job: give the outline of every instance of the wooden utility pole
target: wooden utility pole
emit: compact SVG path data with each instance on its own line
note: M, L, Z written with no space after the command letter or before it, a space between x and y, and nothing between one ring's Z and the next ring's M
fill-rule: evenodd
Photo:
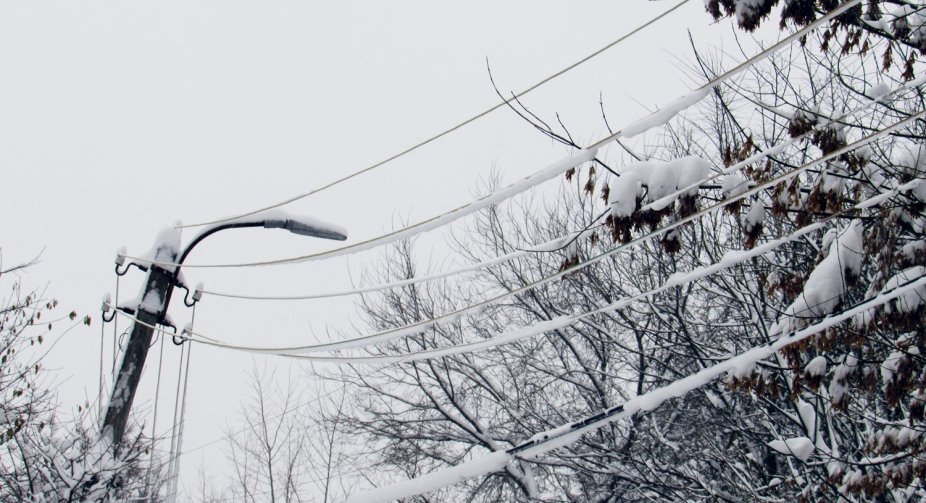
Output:
M123 438L129 413L131 409L154 332L153 328L164 319L174 283L174 273L152 263L149 267L143 294L135 312L136 321L133 325L105 415L102 429L104 438L109 437L113 446L117 449ZM178 256L175 252L169 261L174 262Z

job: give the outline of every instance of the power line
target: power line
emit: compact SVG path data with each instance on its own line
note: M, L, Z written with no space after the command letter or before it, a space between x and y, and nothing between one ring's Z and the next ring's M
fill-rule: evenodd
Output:
M695 220L708 213L747 198L756 193L790 179L807 170L881 138L926 115L926 110L918 113L834 151L787 172L783 173L737 195L729 197L704 209L650 232L559 272L513 290L434 318L375 333L332 342L290 347L264 348L234 345L233 349L282 354L294 354L351 349L384 342L420 333L440 323L452 322L464 315L476 312L492 304L550 282L598 262L627 248L647 241ZM876 202L883 200L882 196L875 196Z
M545 84L585 63L649 27L687 3L690 0L681 0L680 2L606 45L579 60L556 72L507 99L457 124L418 143L383 160L313 190L264 207L231 217L184 225L177 227L182 228L195 227L222 223L253 215L268 210L277 208L308 197L326 190L366 173L408 154L441 138L503 107L535 90Z
M321 362L361 364L383 364L404 363L474 352L512 343L558 329L565 328L592 316L610 311L621 310L640 300L695 281L740 264L750 259L762 256L784 245L824 228L826 224L850 212L867 206L876 196L851 207L833 214L813 224L804 227L787 236L765 243L750 250L735 250L732 260L723 256L719 262L698 268L683 274L681 279L670 277L663 285L619 300L594 310L568 316L562 316L511 331L497 334L483 340L430 350L423 350L403 355L372 356L362 357L324 357L300 355L283 355L292 358ZM893 191L893 195L913 188L912 183Z
M671 384L637 397L627 403L609 408L585 419L562 425L556 428L535 434L530 439L504 451L497 452L477 460L477 465L485 465L488 458L504 453L512 454L522 452L527 452L532 455L521 455L520 458L532 458L539 454L571 443L578 439L581 434L605 424L601 420L611 417L610 423L620 418L615 415L627 412L631 414L638 410L651 410L666 399L681 396L677 391L671 393L667 396L658 397L658 403L644 407L640 404L633 404L652 394L671 386ZM856 306L862 309L856 309L841 319L832 319L836 315L832 315L817 324L812 333L819 332L857 315L861 312L867 311L892 300L912 289L915 293L923 284L914 285L916 278L909 280L886 291L879 292L878 298L868 300ZM773 325L772 332L776 332L775 327L781 327L781 320L775 325ZM798 341L792 340L782 343L783 347ZM734 364L734 369L741 368L743 363ZM456 470L451 468L436 473L445 473L449 470ZM908 287L901 291L894 291L901 287ZM477 473L467 477L467 479L481 474ZM579 432L575 430L587 427L584 431ZM482 471L483 475L494 470ZM590 426L594 422L599 426ZM429 490L437 489L439 487L433 487ZM923 275L919 279L926 279ZM684 381L687 379L681 379L677 381ZM753 363L758 363L760 358ZM430 474L423 476L428 478ZM842 314L849 310L847 308ZM744 354L751 352L747 350ZM532 448L537 450L531 452ZM563 441L564 436L567 441ZM723 363L729 362L729 359Z
M508 254L464 266L456 269L422 277L417 277L366 287L312 294L280 295L255 295L225 292L205 289L200 290L203 294L220 297L250 300L271 300L275 301L294 300L307 300L328 298L363 294L413 285L462 274L504 263L528 255L530 251L523 251L519 250Z
M237 431L228 433L221 438L199 445L184 452L187 453L202 449L216 444L236 435L240 434L247 429L242 429ZM342 391L349 385L345 384L336 389L328 392L318 397L309 400L300 405L302 406L309 405L330 396L335 393ZM381 373L384 368L378 368L365 373L360 374L364 377L369 377L377 373Z
M219 438L199 445L177 454L178 456L199 450L201 450L238 435L247 431L247 427L226 434ZM337 388L321 395L308 400L298 405L297 408L306 406L320 401L331 396L336 393L344 390L349 385L345 384ZM362 374L358 373L363 377L370 377L377 373L381 373L385 367L381 367ZM163 334L168 334L163 328L155 328ZM273 419L282 417L283 413L273 416Z
M432 281L490 267L526 256L539 249L545 249L559 241L573 238L576 233L565 236L557 237L529 249L516 251L445 272L365 287L343 290L310 294L278 295L259 295L216 291L206 289L200 290L203 294L221 297L252 300L268 300L279 301L320 299L369 293ZM829 118L811 130L769 147L698 182L678 189L674 192L644 206L640 210L652 209L658 206L665 206L690 190L709 183L720 177L736 172L760 160L778 154L786 148L806 139L814 132L835 123L841 123L848 117L864 111L903 91L926 84L926 76L900 85L881 96L837 117Z
M183 268L232 268L277 265L327 259L368 250L413 237L418 234L444 226L458 219L496 204L558 176L572 167L594 159L597 149L583 149L498 191L486 195L463 205L407 227L356 243L323 252L281 259L255 262L227 264L183 264ZM126 256L127 258L143 263L158 265L162 267L176 267L181 264L159 261L144 257Z
M738 355L706 368L694 374L640 395L621 404L582 419L536 435L532 439L511 448L467 461L451 468L430 473L414 479L414 485L404 481L351 497L346 501L353 503L368 501L384 501L426 493L461 481L501 470L507 463L516 458L530 460L550 451L576 442L583 434L639 412L646 412L655 409L668 399L680 397L709 383L726 372L734 372L771 356L786 346L799 342L858 315L887 303L908 291L926 286L926 276L922 276L888 292L883 292L875 297L787 336L775 324L770 332L782 334L780 338L771 343L753 348ZM414 492L410 493L407 487L414 487ZM447 477L447 472L452 472L454 477Z
M277 265L325 259L360 252L409 238L446 225L458 219L504 201L560 174L577 165L594 159L598 149L619 137L636 135L666 123L677 114L703 99L712 87L722 83L806 34L860 2L862 0L850 0L812 23L779 41L690 93L677 99L656 111L630 123L622 129L565 158L506 187L449 211L413 225L357 243L323 252L273 260L242 263L214 264L187 264L185 268L223 268ZM177 267L182 264L172 262L163 262L147 258L126 256L135 261L167 267Z
M221 441L221 439L216 441L193 448L185 452L189 452L197 450L213 444L219 441ZM850 2L853 4L859 3L857 2ZM324 396L330 396L331 393L328 394ZM367 375L371 375L374 373L372 372Z
M198 446L185 451L184 453L188 453L208 447L240 433L246 430L244 429L238 431L229 433L218 439ZM321 396L312 399L301 405L303 406L316 402L333 394L340 391L347 387L347 383L337 389L331 391ZM382 368L376 369L362 375L368 377L376 373L382 372ZM597 417L601 414L594 416L590 416L593 418ZM883 300L885 302L891 299L890 298ZM883 200L883 197L878 197L878 199ZM896 297L896 295L891 297L892 298ZM899 292L894 292L898 294L899 296Z
M871 206L876 202L883 201L892 194L885 193L871 198L878 201L869 200L865 202L859 203L857 207L862 208ZM196 447L186 452L190 452L204 448L219 442L231 435L227 435L222 438ZM340 388L308 402L309 403L320 400L336 392L344 389L345 385ZM366 376L370 376L377 372L379 372L383 369L377 369L366 374ZM910 121L917 119L922 113L909 118ZM899 123L888 129L895 129L903 125ZM857 142L851 146L847 146L847 149L858 147ZM400 359L408 359L414 355L405 355ZM870 142L873 139L870 137L860 141ZM842 152L835 152L834 155L841 155ZM888 133L887 129L881 133ZM903 187L896 190L899 191L904 189ZM241 433L239 431L233 434Z
M879 194L833 214L810 225L803 227L784 237L764 243L750 250L735 250L721 258L719 262L704 266L678 276L670 277L663 285L619 300L594 310L567 316L562 316L510 331L501 333L479 341L428 350L415 351L407 354L358 357L344 356L316 356L280 354L287 357L322 363L385 365L418 361L479 351L516 342L520 340L570 326L594 315L626 308L633 303L676 287L682 286L738 265L750 259L762 256L788 243L795 241L824 228L826 224L852 211L870 207L878 202L915 188L923 181L918 179L895 189ZM217 342L213 339L201 341L193 337L200 335L187 332L189 340L217 347L251 352L275 354L271 350L251 347L243 347Z
M221 438L196 447L184 452L184 454L210 446L248 430L245 427L244 429L229 433ZM530 447L537 445L537 440L530 440L522 443L509 449L508 452L518 449L522 450L526 450ZM342 391L347 385L344 385L320 397L313 398L298 406L301 407L313 403L338 391ZM315 483L324 480L323 478L315 478L313 479L307 479L300 481L299 485L303 486L310 483ZM554 440L551 435L546 435L542 432L531 437L534 439L540 438L546 440ZM340 475L361 473L363 471L355 466L354 470L341 471ZM613 411L617 409L626 407L625 403L614 408L606 409L605 414L609 411ZM917 279L912 279L907 281L904 285L900 285L891 291L914 282ZM580 424L589 420L589 418L571 423L573 425ZM603 417L601 413L591 416L591 418L599 418ZM367 373L363 377L367 377L381 370L376 371ZM901 292L897 292L898 297L907 291L905 290ZM865 310L873 308L875 306L867 306ZM893 299L889 298L883 301L887 302ZM231 498L225 498L221 501L229 500ZM274 417L280 417L284 414L280 414ZM916 286L911 286L911 288L916 288ZM265 494L263 493L254 493L257 494Z

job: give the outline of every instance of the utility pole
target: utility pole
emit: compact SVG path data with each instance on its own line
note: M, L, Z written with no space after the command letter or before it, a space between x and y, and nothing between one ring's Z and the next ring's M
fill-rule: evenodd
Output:
M234 221L210 227L199 233L180 254L180 232L173 228L162 232L157 239L147 271L146 281L134 313L135 319L106 412L102 427L102 437L110 439L114 452L118 450L124 436L126 424L131 409L154 332L154 326L164 323L174 286L178 286L180 268L194 246L210 235L225 229L251 227L278 228L300 235L342 241L347 239L346 233L338 228L318 221L294 218L279 212L274 212L275 218Z
M133 325L114 386L103 424L103 437L110 437L114 449L117 449L123 438L128 417L131 409L154 332L153 328L164 319L172 290L176 280L176 273L168 270L156 264L150 264L140 302L135 308L135 321ZM176 262L178 255L178 248L167 242L160 242L155 254L156 260L172 263Z

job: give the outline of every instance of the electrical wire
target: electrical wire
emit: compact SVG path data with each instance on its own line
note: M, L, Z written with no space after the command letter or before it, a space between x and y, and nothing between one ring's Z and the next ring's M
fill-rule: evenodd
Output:
M207 447L228 438L233 435L241 433L241 431L226 435L219 439L196 447L186 452L190 452ZM338 391L343 389L343 386L337 390L330 392L323 396L309 401L307 404L317 401ZM871 206L872 203L863 202L856 206L865 207ZM377 369L377 370L366 374L367 378L373 374L382 370L383 369ZM885 199L888 195L884 197L876 197L881 200ZM903 190L902 188L897 190L899 191ZM407 358L407 355L402 358Z
M116 319L113 319L113 346L112 369L112 374L113 384L115 382L117 359L117 352L119 347L118 336L118 324ZM114 305L119 306L119 298L120 276L117 274L116 279Z
M192 344L187 344L187 355L183 380L183 389L180 414L180 419L173 465L173 473L168 474L172 483L172 491L169 495L169 501L172 503L176 501L178 491L180 459L181 455L183 434L185 423L185 415L188 392L189 372L192 348ZM190 327L195 320L196 305L194 303Z
M300 346L268 348L245 346L234 346L234 349L283 354L294 354L352 349L388 341L420 333L440 323L452 322L464 315L474 313L502 300L535 288L575 272L628 248L665 234L669 231L693 221L710 212L745 199L758 192L788 180L817 165L836 158L846 153L884 137L914 121L926 116L926 110L920 112L843 147L835 150L803 165L781 174L736 195L723 200L693 214L673 222L554 274L505 293L434 318L379 332L337 341Z
M98 404L98 415L101 419L103 417L102 400L104 389L104 352L106 335L105 332L106 323L100 322L101 330L100 351L99 366L99 387L97 400Z
M153 419L151 432L151 447L152 451L155 449L158 413L159 397L163 365L164 345L164 341L165 337L159 331L160 337L160 348L158 360L158 368L154 401ZM146 485L148 496L147 500L151 501L154 497L151 491L151 476L154 466L154 456L151 457L146 475Z
M135 261L170 268L182 266L188 268L230 268L264 266L295 263L332 258L375 248L412 237L420 233L444 226L458 219L508 199L552 178L560 175L574 166L593 159L599 148L622 136L627 128L640 134L647 129L663 124L682 111L695 104L706 96L710 89L736 75L796 40L860 2L862 0L850 0L803 28L791 34L695 90L664 107L633 122L624 128L563 159L504 188L429 219L389 233L357 243L323 252L273 260L239 263L215 264L182 264L132 256L125 256Z
M280 301L321 299L370 293L428 282L487 268L524 257L535 251L545 251L560 241L570 239L579 233L575 232L568 235L555 238L544 243L448 271L430 275L359 288L309 294L277 295L258 295L202 289L203 294L220 297L251 300L265 300ZM849 117L865 111L903 91L923 85L926 81L926 76L902 84L881 96L835 118L828 118L811 130L769 147L698 182L679 189L642 207L640 211L666 206L670 202L689 191L714 181L718 178L738 171L756 162L779 153L786 148L806 139L813 133L835 123L841 123Z
M217 224L227 222L286 205L324 191L377 168L406 155L443 137L503 107L535 90L545 84L585 63L649 27L687 3L690 0L682 0L673 6L590 54L554 73L507 99L453 126L383 160L320 187L262 208L254 210L231 217L178 226L178 228L187 228Z
M231 437L245 432L247 428L228 433L221 438L200 445L186 452L190 452L208 447L222 441L226 440ZM345 384L321 396L309 400L304 403L299 405L301 407L309 405L329 396L344 389L347 385ZM373 371L361 374L363 378L370 378L373 374L382 372L382 367ZM343 472L341 474L348 474L361 473L363 470L356 469ZM322 479L305 481L307 483L317 482ZM591 416L593 418L601 417L601 413ZM527 443L522 443L518 445L524 447ZM529 445L533 445L532 441Z
M533 436L530 440L505 450L467 461L451 468L430 473L414 479L416 483L412 486L407 481L371 490L347 501L375 501L409 497L438 489L454 483L500 470L513 458L530 460L554 449L574 443L586 433L639 412L645 412L655 409L667 399L680 397L707 384L727 372L733 372L769 357L785 347L801 341L858 315L887 303L905 293L926 286L926 276L921 276L887 292L883 292L874 298L864 301L790 335L783 334L773 326L772 333L780 333L780 337L773 342L753 348L689 376L637 396L621 404L582 419ZM448 484L445 474L449 470L453 470L454 476ZM415 493L410 495L405 487L415 487Z
M247 431L248 429L244 428L236 431L229 432L217 439L204 443L192 448L184 453L188 453L204 449L211 446ZM342 392L349 384L345 384L318 397L314 397L299 405L301 407L313 404L338 392ZM380 373L387 367L381 367L370 370L369 372L359 374L365 379L371 377L375 374ZM600 413L584 420L587 421L599 417L605 417Z
M349 356L316 356L285 354L249 347L242 347L224 343L216 343L214 338L206 341L194 338L199 335L187 330L189 340L221 348L260 353L268 353L297 359L323 363L378 365L387 365L412 362L479 351L507 344L569 326L591 316L607 312L621 310L640 300L663 292L672 288L679 287L738 265L749 259L760 257L780 247L823 229L829 223L846 214L873 206L899 194L914 189L924 181L917 179L895 189L884 192L844 209L781 238L767 242L750 250L732 250L718 262L670 277L663 285L616 301L594 310L567 316L562 316L510 331L494 335L479 341L397 355L355 357Z
M177 456L201 450L245 432L249 429L246 427L236 431L224 434L222 437L199 445L182 452L177 452ZM302 407L316 403L344 389L347 385L342 386L316 397L314 397L298 405L297 408ZM385 367L381 367L361 375L367 378L382 372ZM162 337L169 334L164 328L144 324L162 334ZM128 317L132 320L141 323L145 324L133 316L121 312L116 310L117 314ZM282 413L274 417L274 419L282 416Z
M222 438L196 447L191 449L185 452L190 452L201 449L220 441L227 437L228 436ZM371 372L367 375L371 375L376 372ZM329 394L325 396L328 396L332 393L329 393Z
M178 423L178 414L180 410L180 400L183 366L185 359L185 348L181 345L180 361L178 367L177 389L175 395L170 447L168 458L168 476L166 493L168 500L173 492L173 485L174 481L171 475L173 472L173 466L176 461L176 454L177 450L176 446ZM162 333L162 339L167 333L164 329L142 322L132 315L133 323L140 323L147 327ZM117 309L116 314L123 314L122 311Z
M199 290L205 295L246 300L264 300L279 301L320 299L363 294L418 284L458 275L490 267L526 256L529 252L520 250L508 254L448 271L422 277L418 277L371 286L351 289L310 294L280 295L254 295L205 289Z
M134 261L166 267L203 268L233 268L277 265L304 262L325 259L356 253L410 238L420 233L429 231L446 225L458 219L494 205L523 192L543 182L556 177L573 167L594 158L596 149L583 149L502 189L415 224L382 235L349 245L322 252L281 259L242 263L216 264L181 264L173 262L158 261L151 258L132 256L125 256Z
M883 305L910 291L915 292L926 285L926 275L921 275L876 296L861 302L836 314L831 315L816 323L797 331L790 335L786 335L772 326L771 335L779 334L780 338L766 345L755 347L739 355L743 356L752 353L765 353L764 358L757 355L752 356L753 361L747 363L756 363L785 347L803 340L808 337ZM730 370L735 370L735 366L746 362L731 362L737 357L733 357L697 373L702 375L705 370L715 369L721 366L726 368L715 370L715 377ZM528 442L513 448L509 451L520 452L526 451L532 446L544 444L556 439L556 436L539 441ZM596 415L591 417L571 424L575 424L588 421ZM672 384L654 390L666 389ZM628 404L622 405L626 409Z
M168 454L166 499L170 502L175 502L178 490L177 481L179 474L179 459L181 451L185 415L191 353L191 345L187 344L186 347L181 347L180 362L178 366L178 375L171 432L171 442ZM149 324L137 319L134 315L128 315L120 309L115 309L116 314L129 317L132 322L152 329L160 338L160 351L157 381L155 396L154 421L152 428L152 451L158 450L154 447L159 399L158 401L163 361L164 340L167 335L175 335L158 326ZM150 478L154 462L152 457L146 476L146 488L150 483ZM190 327L195 320L196 307L194 304ZM148 487L149 494L145 499L155 497Z
M636 302L653 296L673 288L680 287L718 272L739 265L746 260L764 255L785 244L795 241L824 228L826 224L845 214L863 206L860 204L818 221L782 238L764 243L750 250L736 250L732 252L734 259L728 260L724 257L720 262L698 268L683 275L684 282L670 277L663 285L616 301L597 309L573 315L555 318L514 330L493 335L483 340L455 345L448 347L417 351L404 355L369 356L365 357L327 357L300 355L281 355L291 358L327 363L374 365L383 365L412 362L481 351L502 345L510 344L527 338L564 328L598 314L624 309Z

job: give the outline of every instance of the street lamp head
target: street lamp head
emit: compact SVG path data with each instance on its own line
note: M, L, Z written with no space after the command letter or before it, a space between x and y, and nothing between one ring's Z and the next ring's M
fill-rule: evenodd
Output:
M272 219L270 220L264 220L263 225L266 228L281 228L298 235L342 241L347 239L346 233L326 225L317 224L293 219Z

